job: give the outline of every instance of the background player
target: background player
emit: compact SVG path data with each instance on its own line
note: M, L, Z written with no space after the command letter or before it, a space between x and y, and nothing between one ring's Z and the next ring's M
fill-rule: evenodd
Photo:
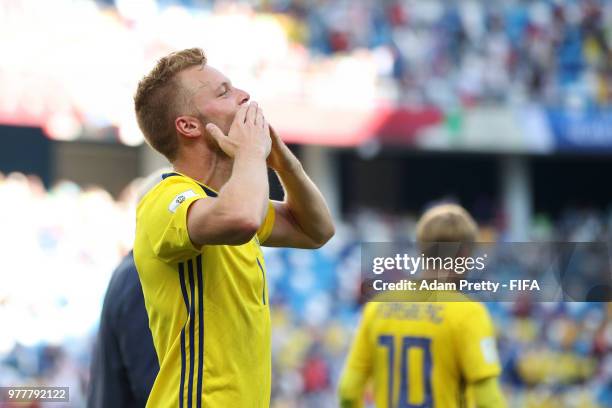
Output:
M351 348L339 386L340 399L343 408L362 406L363 393L368 380L373 378L376 407L381 408L394 407L447 408L469 406L498 408L506 406L499 387L497 378L501 372L495 345L493 324L483 304L467 301L449 302L372 302L365 307L363 318ZM420 246L429 242L452 242L473 243L477 236L477 226L470 215L462 207L455 205L441 205L428 210L422 217L417 226L417 240Z

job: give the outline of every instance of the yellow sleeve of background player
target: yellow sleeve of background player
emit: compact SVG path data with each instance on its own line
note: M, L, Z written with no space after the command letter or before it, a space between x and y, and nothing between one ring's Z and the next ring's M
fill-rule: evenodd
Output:
M474 395L477 408L506 408L506 403L499 386L498 377L490 377L473 384L472 388L474 392Z
M465 309L461 311L464 317L456 328L457 332L455 337L457 339L456 349L460 351L458 353L461 370L464 378L471 384L490 377L497 377L501 372L500 364L498 357L493 325L487 310L481 303L464 303Z
M370 327L370 323L376 304L372 302L365 307L362 319L350 349L346 363L341 377L339 383L339 398L342 408L359 408L363 406L363 396L366 383L371 374L373 361L372 363L373 345L371 344Z
M275 210L272 201L269 201L268 210L264 221L257 232L257 238L262 245L268 238L272 232L274 226L275 218Z
M137 228L143 229L156 256L166 262L175 262L192 257L200 253L201 248L196 248L190 239L187 227L187 213L191 204L197 200L205 197L198 185L190 182L185 178L176 176L167 178L145 195L139 204L137 211Z

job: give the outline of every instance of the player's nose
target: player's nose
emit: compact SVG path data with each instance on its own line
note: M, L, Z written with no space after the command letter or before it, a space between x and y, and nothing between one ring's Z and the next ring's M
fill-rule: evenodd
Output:
M241 89L238 89L238 95L239 105L241 105L249 101L250 99L250 95L245 91Z

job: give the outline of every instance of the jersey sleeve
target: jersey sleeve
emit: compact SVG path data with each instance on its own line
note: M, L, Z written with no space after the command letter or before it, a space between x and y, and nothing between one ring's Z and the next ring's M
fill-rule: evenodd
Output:
M273 205L272 201L269 201L267 213L264 221L257 232L257 237L261 245L265 242L269 237L272 232L274 226L275 218L275 209Z
M371 374L373 362L373 347L371 343L371 321L373 309L376 303L369 303L365 308L360 324L351 346L341 379L339 383L339 396L342 401L352 401L355 403L359 402L363 397L364 388L368 378Z
M461 322L456 329L457 346L461 370L464 377L469 383L475 382L489 377L498 376L501 371L495 339L494 328L488 312L484 306L478 303L471 303L469 309L466 310L465 317Z
M145 229L148 239L155 255L166 262L175 262L192 257L200 253L201 248L196 248L190 239L187 227L187 213L189 208L195 201L207 197L198 186L179 177L172 177L165 180L146 196L138 207L138 224Z
M500 387L498 378L494 377L490 377L486 379L475 383L472 387L474 391L474 398L478 407L487 407L506 408L506 402Z

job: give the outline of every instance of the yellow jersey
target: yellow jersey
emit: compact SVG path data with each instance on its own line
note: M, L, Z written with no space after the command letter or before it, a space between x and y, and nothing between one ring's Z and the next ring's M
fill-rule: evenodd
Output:
M472 398L467 387L470 383L501 374L494 337L494 329L486 308L480 303L465 301L461 302L371 302L366 305L359 328L350 351L345 369L345 375L351 375L364 379L373 379L374 397L377 408L445 408L470 407Z
M134 258L141 282L152 335L160 368L146 406L156 408L173 407L186 408L269 407L271 387L271 331L265 265L260 245L270 235L274 222L274 211L271 204L261 228L248 243L241 245L206 245L201 248L194 248L187 231L187 210L192 203L199 199L215 199L217 192L182 174L170 173L143 197L138 206Z

